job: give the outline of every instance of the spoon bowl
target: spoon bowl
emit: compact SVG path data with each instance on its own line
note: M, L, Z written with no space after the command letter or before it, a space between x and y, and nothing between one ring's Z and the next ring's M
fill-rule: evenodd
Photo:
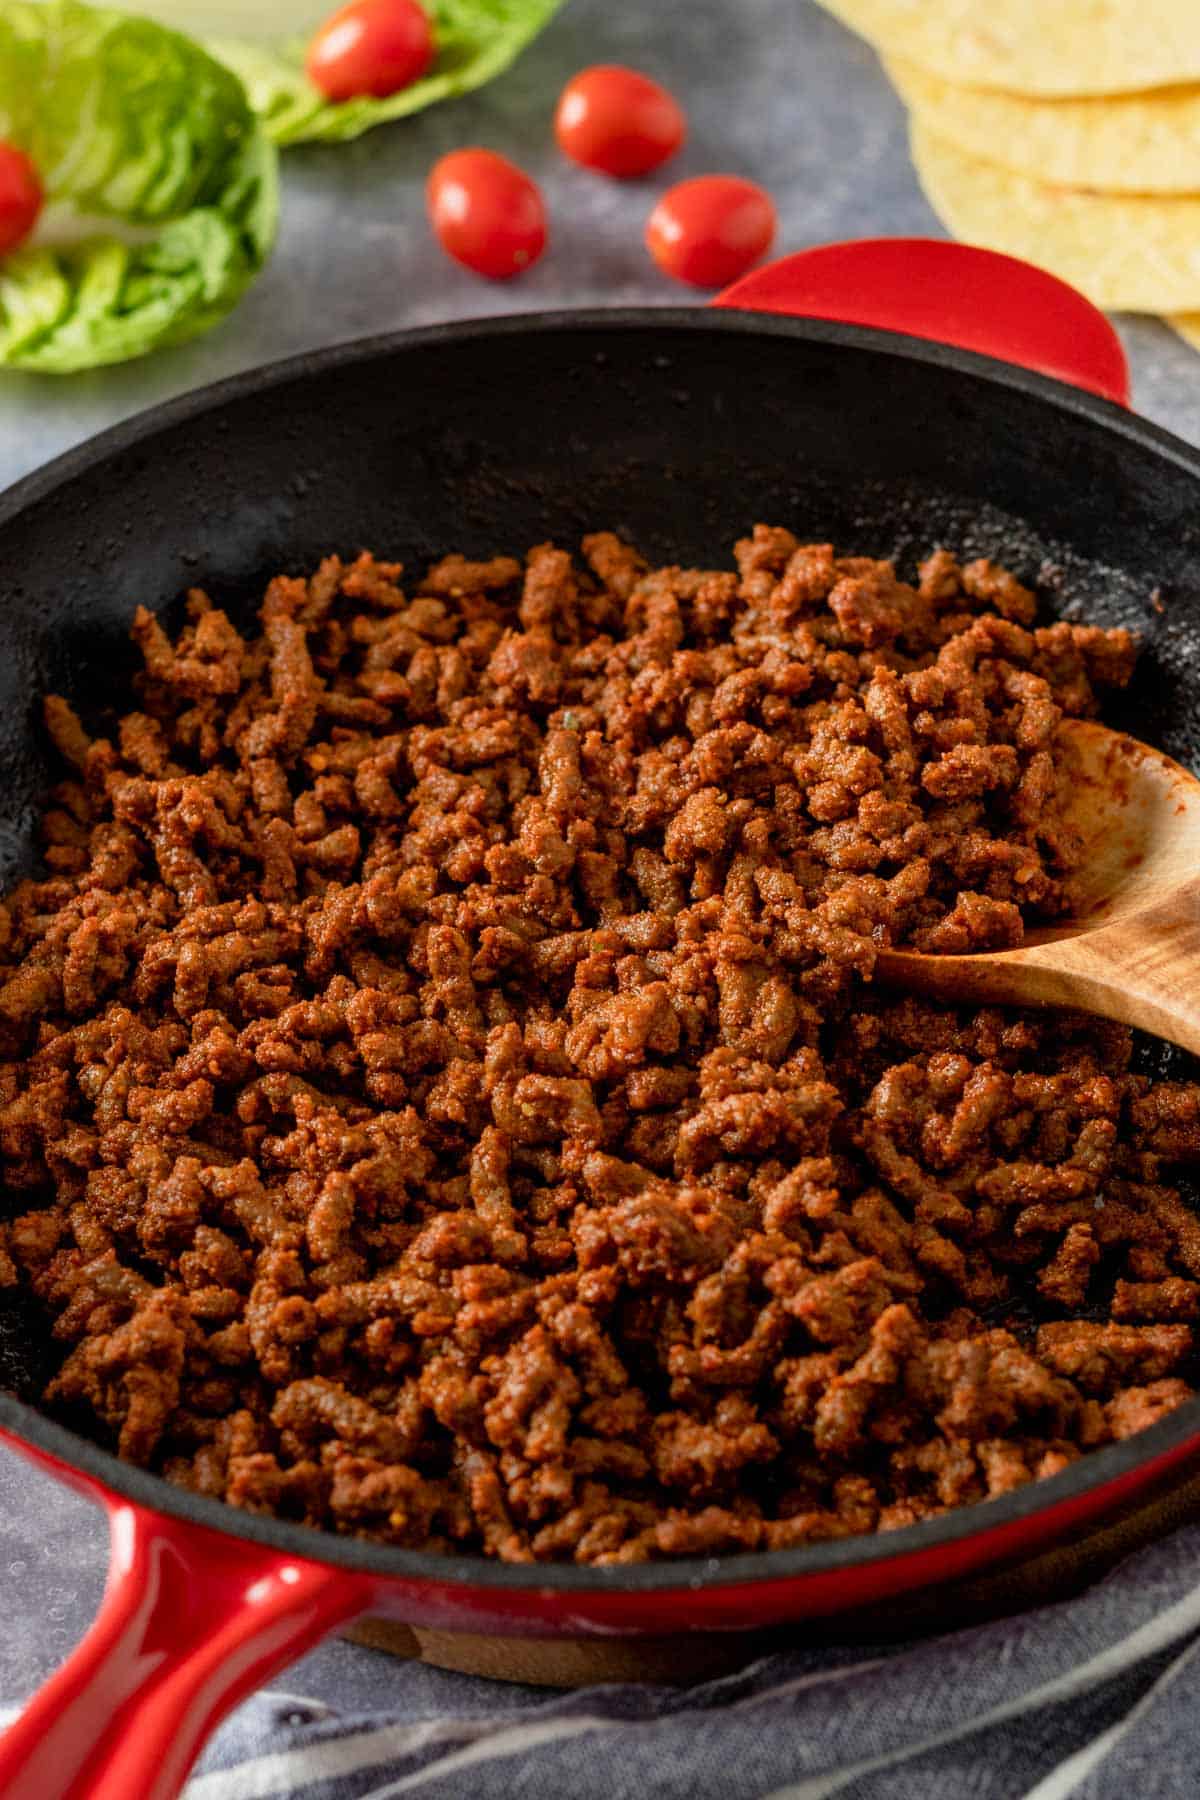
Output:
M1059 729L1061 817L1083 842L1083 855L1071 885L1076 900L1072 917L1030 929L1020 947L960 956L887 949L879 951L875 975L881 982L948 1000L1071 1007L1130 1024L1200 1053L1200 780L1164 754L1126 734L1090 721L1066 720Z

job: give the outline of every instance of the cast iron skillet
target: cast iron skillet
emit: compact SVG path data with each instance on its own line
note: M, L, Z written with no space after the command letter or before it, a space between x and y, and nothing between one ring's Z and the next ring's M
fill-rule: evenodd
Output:
M74 451L0 500L0 879L30 865L34 809L48 775L35 702L49 688L86 700L118 691L129 664L125 631L136 603L162 608L198 580L223 601L250 605L270 575L365 546L414 564L452 547L480 555L611 526L657 559L712 562L759 518L862 552L911 558L939 541L971 554L995 553L1046 593L1056 612L1135 627L1147 647L1122 723L1194 766L1200 761L1200 454L1103 398L986 357L860 326L658 308L513 318L400 334L302 357L169 404ZM1200 1399L1138 1437L1086 1457L1055 1478L901 1532L773 1553L616 1569L517 1567L375 1546L229 1510L125 1465L36 1410L49 1358L45 1327L5 1295L0 1320L0 1430L36 1461L109 1508L114 1544L109 1590L91 1634L0 1744L0 1790L11 1800L164 1800L177 1792L204 1737L232 1704L334 1628L367 1612L442 1630L551 1636L729 1630L842 1612L989 1567L1086 1529L1200 1449ZM1110 329L1058 283L983 254L895 243L874 251L875 289L855 251L832 253L855 292L819 281L820 261L793 260L752 280L747 301L903 322L964 341L1000 350L1019 333L1019 356L1120 399L1124 372Z

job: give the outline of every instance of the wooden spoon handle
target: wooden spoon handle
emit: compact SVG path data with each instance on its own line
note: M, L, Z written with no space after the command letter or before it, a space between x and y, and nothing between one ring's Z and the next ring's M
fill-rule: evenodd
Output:
M1035 947L1029 956L1048 975L1052 964L1064 988L1062 1003L1129 1024L1200 1054L1200 890L1174 896L1153 908L1078 937Z
M1174 895L1147 910L1086 933L1007 952L974 956L924 956L883 952L876 971L878 981L947 1000L988 1004L1053 1005L1081 1010L1128 1024L1200 1054L1200 886Z

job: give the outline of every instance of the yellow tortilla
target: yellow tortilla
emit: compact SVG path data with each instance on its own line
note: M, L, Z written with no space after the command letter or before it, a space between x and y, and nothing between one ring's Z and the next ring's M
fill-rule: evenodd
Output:
M1200 0L821 0L828 10L888 55L903 56L951 82L1042 96L1081 96L1115 93L1200 81Z
M945 225L959 238L1036 263L1077 287L1102 308L1162 313L1187 312L1200 308L1200 196L1141 197L1095 193L1043 184L970 155L914 118L911 133L913 158L926 195Z
M1176 314L1165 321L1182 337L1196 349L1200 351L1200 311L1195 312Z
M906 58L888 57L885 66L907 106L930 128L965 151L1047 183L1141 194L1200 192L1200 85L1116 97L1042 100L991 90L959 87L931 74Z

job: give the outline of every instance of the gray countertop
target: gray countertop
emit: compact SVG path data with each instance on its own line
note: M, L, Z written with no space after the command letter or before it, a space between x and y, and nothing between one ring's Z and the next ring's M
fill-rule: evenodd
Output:
M294 150L286 158L282 240L266 272L229 322L200 342L126 367L65 379L0 375L0 487L90 434L158 400L263 361L341 339L458 316L601 303L677 303L683 291L656 275L641 245L641 229L656 184L609 184L562 162L548 131L554 97L570 73L593 61L628 61L665 79L688 105L693 134L671 178L718 168L747 173L770 187L779 208L779 252L826 240L870 234L941 234L909 165L902 112L869 49L806 0L700 0L672 10L648 0L575 0L515 68L481 93L377 132L346 148ZM28 1693L67 1652L90 1618L103 1588L105 1525L97 1511L0 1451L0 1699ZM513 154L542 182L551 213L552 247L541 263L516 284L489 286L449 262L430 244L421 196L425 171L443 151L473 141ZM1119 321L1134 369L1134 401L1140 412L1200 443L1200 358L1160 323L1140 318ZM394 1667L380 1654L334 1641L285 1678L289 1689L359 1708L385 1705ZM476 1683L412 1668L405 1680L429 1686L424 1710L473 1707Z

